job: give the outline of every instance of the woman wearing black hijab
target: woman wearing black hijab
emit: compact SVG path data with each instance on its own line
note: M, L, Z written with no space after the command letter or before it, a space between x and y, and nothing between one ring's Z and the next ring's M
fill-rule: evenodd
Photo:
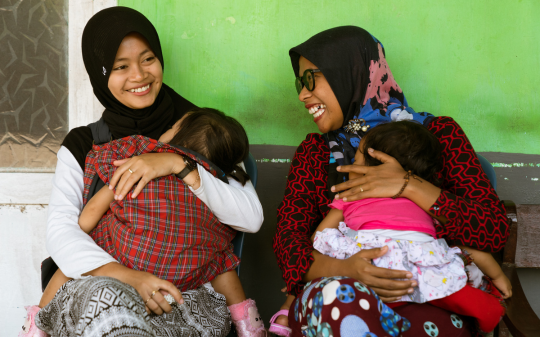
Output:
M384 304L414 291L416 283L409 272L374 267L369 260L385 255L387 248L364 250L345 260L337 260L314 251L310 238L314 230L329 211L328 205L334 197L350 201L367 198L385 198L399 195L409 199L434 217L446 220L435 224L437 236L453 243L491 252L502 250L508 235L508 226L505 209L484 173L474 150L460 126L449 117L437 117L425 112L417 113L409 106L387 63L382 43L360 27L345 26L322 31L289 51L299 96L322 134L309 134L296 151L290 170L284 198L278 210L278 221L273 247L289 293L296 296L287 317L283 313L275 323L291 326L292 335L403 336L471 336L471 331L459 316L452 314L452 308L445 310L426 304ZM377 166L350 165L363 135L379 123L406 119L420 122L439 139L442 149L443 167L436 177L441 183L440 188L427 181L405 180L406 172L394 158L374 149L369 154L383 163ZM348 171L365 176L348 181Z
M94 138L90 127L80 127L69 131L58 153L58 161L49 208L47 235L47 249L65 275L74 279L62 286L51 303L40 310L36 317L36 325L49 334L60 335L135 336L203 335L210 330L212 336L226 335L230 327L230 317L223 297L206 285L181 294L172 284L144 271L132 270L120 264L96 244L78 225L78 218L82 207L83 179L85 158L93 143ZM157 31L144 15L130 8L114 7L102 11L93 16L87 24L83 33L82 47L85 66L96 96L105 108L102 118L113 139L137 134L157 139L187 112L195 106L162 82L164 63ZM199 167L183 178L187 183L188 176L199 175L192 190L213 212L222 223L233 223L233 228L250 232L257 231L262 223L262 208L251 182L244 187L232 180L227 184L215 178ZM182 157L174 154L149 154L123 161L116 178L129 191L134 182L141 180L138 186L140 190L150 179L179 172L186 167ZM180 305L169 305L163 292L171 294ZM150 311L158 315L149 316Z

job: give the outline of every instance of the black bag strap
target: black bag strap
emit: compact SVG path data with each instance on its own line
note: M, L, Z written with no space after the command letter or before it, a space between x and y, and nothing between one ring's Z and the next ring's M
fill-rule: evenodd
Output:
M108 142L112 140L112 135L108 126L104 121L102 116L98 121L88 124L92 134L94 145L100 145ZM105 184L100 178L98 174L95 174L89 189L87 200L90 200Z
M95 145L100 145L111 141L112 139L112 135L108 126L104 121L102 116L98 121L88 124L88 126L91 130L93 139Z

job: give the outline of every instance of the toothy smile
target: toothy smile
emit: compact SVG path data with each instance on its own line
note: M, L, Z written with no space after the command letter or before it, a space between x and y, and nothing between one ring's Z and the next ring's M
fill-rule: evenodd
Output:
M149 89L150 88L150 84L146 84L148 85L141 87L127 90L128 92L137 93L143 92Z
M309 108L309 112L313 117L315 119L322 115L325 111L326 105L322 104L318 104Z

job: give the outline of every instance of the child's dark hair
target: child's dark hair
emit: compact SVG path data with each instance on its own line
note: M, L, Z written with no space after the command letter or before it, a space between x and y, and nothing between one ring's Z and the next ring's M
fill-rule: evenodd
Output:
M243 127L238 121L218 110L210 108L198 108L188 112L188 114L182 121L175 135L169 143L187 148L203 155L216 165L227 175L232 177L243 185L249 180L249 176L239 165L249 154L249 144L247 135Z
M405 171L411 170L413 174L436 184L438 184L436 173L441 169L441 147L439 142L435 135L422 125L416 122L408 121L399 121L381 124L375 127L364 136L364 142L361 151L364 155L366 166L372 166L381 165L380 161L370 156L367 151L370 148L383 152L395 158L401 165Z

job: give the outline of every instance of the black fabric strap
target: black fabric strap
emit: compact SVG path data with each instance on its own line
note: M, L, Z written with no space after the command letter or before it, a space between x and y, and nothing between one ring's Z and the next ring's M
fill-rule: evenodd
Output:
M88 126L90 129L92 133L92 137L95 145L99 145L110 142L112 139L112 135L108 126L105 122L102 116L97 122L91 123Z

